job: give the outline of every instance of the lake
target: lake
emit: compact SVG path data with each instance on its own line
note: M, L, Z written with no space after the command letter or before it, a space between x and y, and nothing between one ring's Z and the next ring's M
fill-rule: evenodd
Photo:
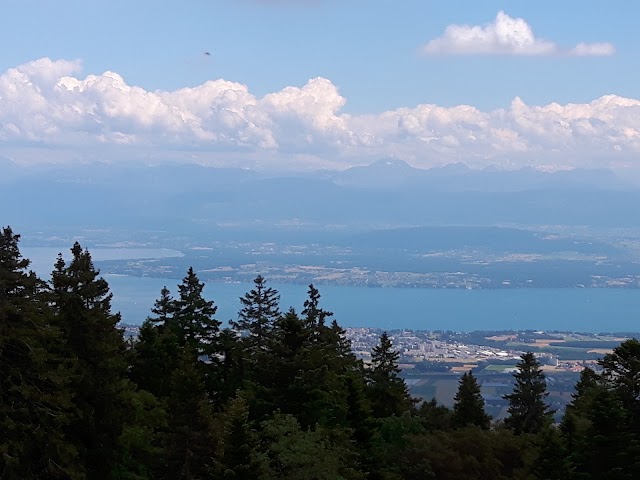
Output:
M564 330L592 332L613 331L640 331L640 289L507 289L485 290L380 288L324 286L318 285L322 297L321 306L334 312L336 318L343 327L376 327L388 329L447 329L460 331L518 329ZM124 323L139 324L146 318L162 287L166 285L175 296L180 279L170 279L113 275L104 275L114 295L113 309L121 312ZM251 284L209 283L205 288L205 296L215 301L218 308L217 318L223 322L236 317L240 306L239 297L252 288ZM179 251L163 249L96 249L90 250L96 262L109 259L156 258L181 255ZM32 267L42 278L48 278L58 250L47 248L22 248L23 255L33 261ZM306 297L307 287L302 285L274 285L281 295L281 310L294 306L299 312Z

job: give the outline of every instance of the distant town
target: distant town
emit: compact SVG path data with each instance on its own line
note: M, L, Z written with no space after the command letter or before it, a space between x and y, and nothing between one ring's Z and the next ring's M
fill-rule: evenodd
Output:
M625 335L535 331L463 332L395 330L388 332L396 349L400 355L400 366L403 376L413 395L428 400L432 398L445 405L452 406L460 375L471 370L478 379L488 411L496 418L505 417L507 404L503 396L513 389L513 373L522 354L527 351L533 351L540 362L545 373L550 394L548 400L559 414L571 400L579 373L587 366L599 372L598 360L629 337L640 337L640 334ZM347 328L346 335L351 340L354 353L366 363L370 358L372 348L376 345L382 330L369 328Z
M204 280L208 281L230 283L248 283L259 273L278 285L283 283L346 286L357 286L391 288L449 288L458 289L563 287L578 288L640 288L640 273L634 272L615 275L609 273L597 274L586 268L584 259L575 261L586 271L570 272L563 278L554 277L552 269L534 269L534 262L552 262L552 260L539 258L529 259L521 257L506 259L465 262L450 260L452 268L444 270L424 271L416 259L416 271L404 270L385 270L367 265L369 259L362 259L362 266L353 265L354 259L340 260L342 254L334 252L327 257L314 252L312 246L299 246L298 258L305 257L306 263L288 263L292 259L284 257L268 259L264 246L256 251L243 252L243 256L255 255L250 263L226 263L220 259L220 252L211 253L212 248L191 250L188 256L156 259L113 260L99 263L105 273L138 276L170 278L180 278L188 264L194 266ZM317 264L327 258L331 258L327 265ZM292 250L285 250L286 256L292 255ZM448 252L447 256L455 257L454 253ZM317 247L324 251L328 247Z
M528 351L533 351L540 362L547 378L550 402L559 416L570 401L574 386L581 371L586 367L599 371L598 360L627 338L640 337L640 334L600 334L569 332L521 331L478 331L474 332L422 331L402 329L387 331L399 356L399 366L403 377L413 395L428 400L434 398L440 403L451 407L460 376L465 372L472 371L478 380L488 411L497 419L505 415L507 403L502 396L511 392L514 372L521 355ZM375 328L345 328L346 337L351 341L353 353L367 364L383 330ZM139 326L124 325L125 335L135 338Z
M68 231L55 229L32 232L25 236L32 245L65 249L77 238L94 253L104 250L111 252L110 258L95 261L102 273L137 277L180 278L191 265L205 282L250 283L259 273L274 284L303 284L397 288L482 289L538 288L640 288L640 231L593 232L557 226L518 228L494 227L430 227L408 228L376 226L364 232L344 231L344 227L324 225L303 228L273 227L266 232L257 227L241 226L221 227L209 236L199 233L180 235L157 231L83 230L81 235L68 236ZM165 253L159 258L153 254L163 248Z

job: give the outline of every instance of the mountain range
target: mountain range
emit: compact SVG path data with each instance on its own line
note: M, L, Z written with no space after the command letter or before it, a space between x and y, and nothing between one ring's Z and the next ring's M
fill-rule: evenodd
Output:
M616 227L640 227L636 206L640 201L640 189L609 170L580 170L544 172L528 168L510 171L490 169L474 170L461 163L427 170L418 169L398 160L386 159L364 167L355 167L342 171L322 171L294 174L176 164L155 166L116 164L89 164L70 167L57 166L24 168L0 159L0 215L2 223L31 228L41 226L185 229L206 232L223 228L260 229L277 227L291 230L326 228L366 229L391 226L440 225L581 225Z

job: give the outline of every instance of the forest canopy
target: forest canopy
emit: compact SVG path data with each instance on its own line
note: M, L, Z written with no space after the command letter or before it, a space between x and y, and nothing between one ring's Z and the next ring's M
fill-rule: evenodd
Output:
M261 276L257 276L252 289L243 296L237 318L225 326L216 316L217 305L202 296L204 285L191 267L175 291L163 287L135 339L124 339L119 313L112 311L110 287L93 264L90 252L75 242L69 263L60 254L48 279L38 278L19 251L20 236L7 226L0 232L0 479L468 479L640 479L640 342L634 338L618 345L598 362L602 371L583 370L571 402L558 424L546 401L546 378L533 352L524 353L516 367L514 391L504 397L509 402L508 417L498 421L487 416L478 382L471 372L462 374L452 410L431 399L412 398L398 368L398 355L388 334L382 334L367 364L355 357L344 331L322 303L320 292L311 284L301 310L281 305L278 292Z

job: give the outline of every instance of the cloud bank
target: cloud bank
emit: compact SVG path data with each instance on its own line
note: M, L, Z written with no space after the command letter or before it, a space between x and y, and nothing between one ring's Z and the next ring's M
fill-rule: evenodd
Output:
M8 70L0 75L0 155L22 163L127 159L177 159L205 163L247 166L259 161L265 168L270 164L293 168L342 167L367 163L380 158L393 156L423 168L457 161L478 167L493 165L504 167L534 166L555 169L583 166L640 166L640 100L608 95L583 104L527 105L517 97L505 108L485 112L468 105L449 107L425 104L367 115L350 115L343 112L346 100L330 80L323 78L310 79L304 86L291 86L258 98L245 85L220 79L206 82L199 86L171 91L150 91L129 84L114 71L80 77L80 62L43 58Z
M533 56L556 55L583 56L609 56L615 54L615 47L609 43L580 43L573 48L563 49L553 42L536 37L530 25L523 18L512 18L501 10L493 22L482 26L458 25L454 24L447 27L443 35L430 41L422 47L422 52L427 55L512 55Z

